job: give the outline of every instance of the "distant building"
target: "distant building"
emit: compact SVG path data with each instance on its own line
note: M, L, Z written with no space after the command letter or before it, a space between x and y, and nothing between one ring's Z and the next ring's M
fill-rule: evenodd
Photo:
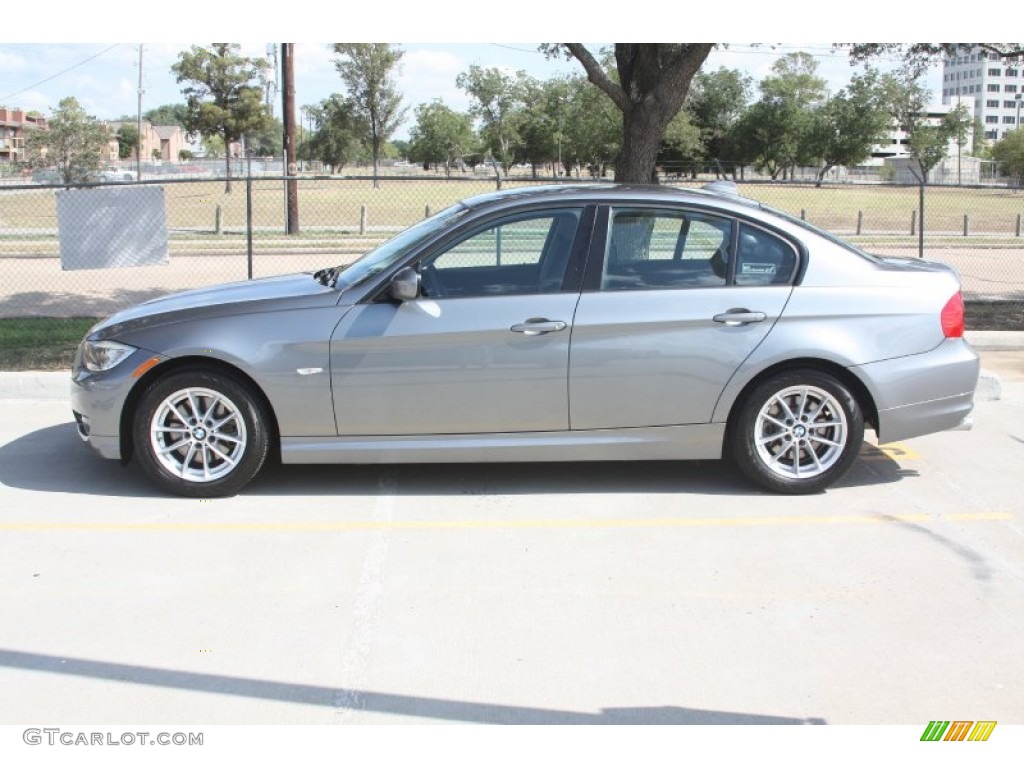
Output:
M872 150L872 159L867 165L881 165L890 158L906 158L910 156L909 147L909 135L899 126L894 123L886 142L874 146ZM945 116L956 108L956 102L951 104L935 105L929 107L924 119L926 123L938 125ZM973 125L966 132L964 145L959 147L955 139L951 139L947 148L947 156L954 159L968 151L973 145ZM970 112L974 109L973 97L963 97L962 102Z
M38 130L47 130L47 122L44 117L29 114L21 109L13 109L2 107L0 111L0 163L12 163L21 161L26 158L26 139L31 132Z
M982 183L985 162L976 157L966 156L958 157L954 155L943 160L930 171L926 180L928 184L952 184L975 185ZM921 183L920 174L920 166L917 161L907 156L885 159L884 164L891 174L889 180L898 184L912 185Z
M1002 139L1006 133L1020 127L1022 98L1024 98L1024 55L1006 58L974 47L970 52L947 58L943 61L943 81L942 104L954 104L973 97L973 115L982 122L985 140L992 141Z
M147 121L142 121L141 157L143 161L150 161L154 159L154 150L159 151L159 159L166 161L178 161L181 150L190 150L191 146L187 140L184 130L179 126L155 126ZM115 136L123 124L136 128L138 124L134 121L115 121L107 124ZM113 154L109 159L116 160L118 156L118 143L114 139L112 147ZM131 159L135 157L133 152Z

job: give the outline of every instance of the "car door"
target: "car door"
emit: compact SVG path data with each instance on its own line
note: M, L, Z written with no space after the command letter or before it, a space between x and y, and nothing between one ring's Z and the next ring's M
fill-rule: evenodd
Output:
M603 209L599 218L585 284L575 316L570 365L570 423L573 430L661 426L709 423L721 391L741 364L768 333L786 305L798 263L798 252L785 240L756 226L707 212L666 208L629 206Z
M420 273L421 295L416 299L399 303L385 296L355 307L337 327L331 341L332 382L337 430L340 435L390 435L465 434L568 430L568 360L570 332L583 268L570 265L585 258L590 227L583 227L584 208L578 207L510 214L474 224L439 249L416 258L412 265Z

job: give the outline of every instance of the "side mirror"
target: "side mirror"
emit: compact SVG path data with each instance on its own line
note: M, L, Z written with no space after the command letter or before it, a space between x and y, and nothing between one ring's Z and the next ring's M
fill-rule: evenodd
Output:
M409 301L414 300L420 296L420 274L412 267L405 267L398 271L391 279L389 289L389 294L392 299L399 301Z

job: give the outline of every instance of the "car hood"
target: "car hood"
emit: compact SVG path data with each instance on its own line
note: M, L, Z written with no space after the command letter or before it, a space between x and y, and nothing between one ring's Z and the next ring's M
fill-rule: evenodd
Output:
M340 294L333 288L323 285L309 273L302 273L212 286L167 295L123 310L102 321L90 330L89 337L96 339L113 338L119 334L168 323L212 317L337 304Z

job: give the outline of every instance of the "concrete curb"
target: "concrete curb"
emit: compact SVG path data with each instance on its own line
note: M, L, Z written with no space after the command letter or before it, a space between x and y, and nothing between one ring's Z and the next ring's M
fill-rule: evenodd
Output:
M69 400L70 380L68 371L27 371L23 372L0 372L0 399L27 400ZM968 341L978 350L993 351L1024 351L1024 332L970 331L965 334ZM980 401L1000 400L1002 389L999 377L994 373L982 369L975 398Z
M1009 351L1024 350L1024 331L967 331L964 336L976 350L999 351Z

